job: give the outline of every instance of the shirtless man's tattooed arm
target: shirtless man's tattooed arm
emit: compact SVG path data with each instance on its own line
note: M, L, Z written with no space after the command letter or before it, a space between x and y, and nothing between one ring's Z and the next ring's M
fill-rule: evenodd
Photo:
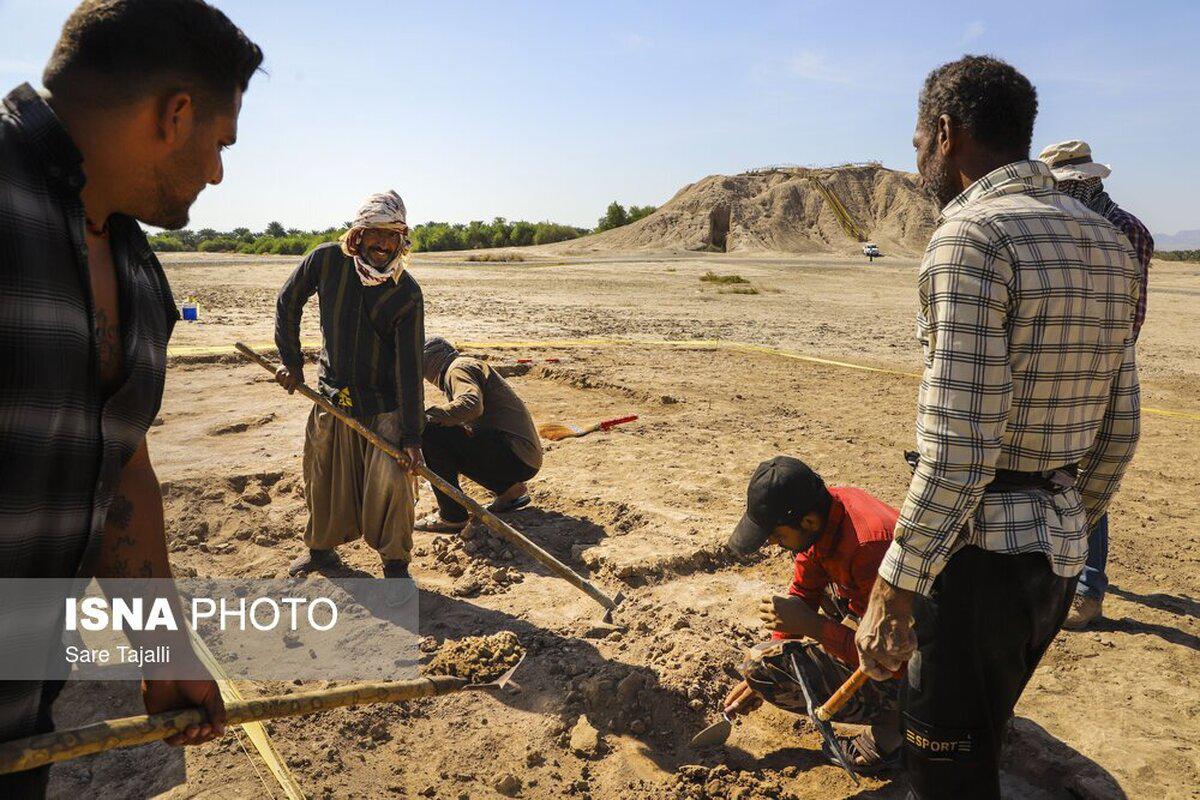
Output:
M161 490L144 439L123 470L108 511L97 571L102 587L110 579L168 579L172 578L165 538L164 510ZM192 706L205 707L211 724L195 726L167 740L170 745L197 744L223 734L225 713L216 681L188 679L185 675L197 673L196 658L186 630L173 633L126 632L133 645L148 647L165 644L171 648L171 664L144 666L143 699L148 713ZM177 594L166 584L154 583L145 590L164 592L172 604L176 619L183 620ZM189 671L180 673L181 666Z

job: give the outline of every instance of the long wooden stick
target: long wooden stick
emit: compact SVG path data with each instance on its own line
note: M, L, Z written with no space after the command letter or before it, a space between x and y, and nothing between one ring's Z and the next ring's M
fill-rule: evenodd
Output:
M0 774L22 771L111 749L139 745L164 739L207 721L205 710L192 708L152 714L134 716L101 722L79 728L48 733L0 744ZM341 707L393 702L445 695L468 688L468 680L451 676L429 676L408 681L365 683L309 692L230 701L225 704L228 725L286 717L300 716Z
M415 471L441 491L452 498L499 537L530 556L554 573L585 593L610 613L624 598L619 594L612 599L592 583L563 563L424 465L420 465ZM403 463L406 459L400 449L380 437L368 428L333 405L328 399L305 384L300 383L295 391L326 410L384 452ZM274 375L277 366L239 341L235 346L239 352Z

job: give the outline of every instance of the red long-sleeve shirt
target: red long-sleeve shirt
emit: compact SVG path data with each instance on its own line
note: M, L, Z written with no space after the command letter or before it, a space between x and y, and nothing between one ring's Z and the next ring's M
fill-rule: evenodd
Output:
M824 530L811 548L797 555L794 564L794 576L788 595L800 597L816 611L826 587L832 585L837 595L847 601L850 611L860 617L865 613L880 564L891 542L899 511L862 490L850 487L829 487L833 499ZM829 618L816 639L827 652L851 666L857 666L858 659L853 630Z

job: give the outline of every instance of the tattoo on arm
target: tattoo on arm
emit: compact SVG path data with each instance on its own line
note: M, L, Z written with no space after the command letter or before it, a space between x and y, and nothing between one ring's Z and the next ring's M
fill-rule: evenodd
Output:
M133 511L133 504L124 494L116 493L113 498L109 507L107 519L117 528L121 530L127 530L132 521ZM125 536L117 541L126 540L129 545L134 543L132 537Z
M132 577L149 578L153 577L152 562L148 559L143 559L135 574L135 566L128 553L137 547L138 539L128 531L133 519L134 506L128 497L118 491L110 503L107 520L111 527L113 560L112 565L117 577Z
M102 308L96 308L95 313L95 333L99 356L101 374L107 376L112 375L114 370L118 369L121 362L122 353L121 346L121 333L119 323L110 323L107 312Z

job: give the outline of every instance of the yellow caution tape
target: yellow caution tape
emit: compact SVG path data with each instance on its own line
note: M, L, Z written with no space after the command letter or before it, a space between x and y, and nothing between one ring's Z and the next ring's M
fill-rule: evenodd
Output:
M465 340L455 342L459 348L490 349L646 347L666 347L682 349L720 349L741 352L755 353L804 362L868 372L920 379L922 374L849 362L821 358L751 343L722 340L676 340L589 338L587 339L475 341ZM174 357L210 357L238 354L233 345L223 346L170 346L167 355ZM1142 406L1142 412L1154 415L1200 421L1200 413ZM257 350L274 350L272 342L249 345ZM320 342L301 342L304 348L320 348Z
M263 723L259 722L247 722L240 724L261 758L273 775L289 800L306 800L306 796L276 749ZM227 675L211 651L195 631L188 629L198 657L217 681L223 700L242 700L243 696Z

